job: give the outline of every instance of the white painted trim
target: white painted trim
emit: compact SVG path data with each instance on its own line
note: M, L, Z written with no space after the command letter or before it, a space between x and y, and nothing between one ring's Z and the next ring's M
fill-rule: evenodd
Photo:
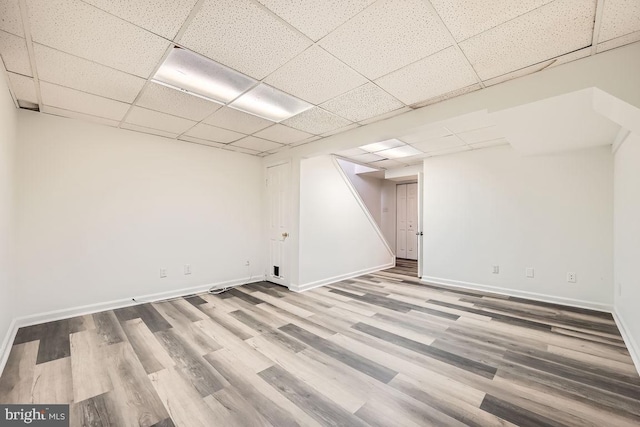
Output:
M300 285L291 284L289 287L289 290L299 293L315 288L327 285L362 275L371 273L390 268L395 267L395 257L393 263L391 263L354 272L344 274Z
M618 132L614 141L612 145L612 154L615 154L627 139L630 133L630 131L624 128L621 128Z
M615 307L612 313L614 319L632 359L637 371L640 375L640 347L631 334L628 332L629 330L626 326L626 324L619 312L618 312Z
M332 162L347 186L356 200L358 204L370 223L374 228L378 236L385 246L389 254L394 261L394 267L395 265L395 255L376 221L372 216L369 210L351 181L337 161L336 155L332 155Z
M431 283L459 288L476 290L503 295L523 298L535 301L545 302L580 308L584 308L603 312L612 313L613 307L611 304L582 300L551 295L491 286L469 282L460 281L434 277L427 276L423 276L420 280L426 283Z
M10 353L11 345L14 341L18 330L16 319L12 319L10 324L6 335L2 343L2 347L0 347L0 374L2 373L7 362Z
M103 303L92 304L14 318L11 323L0 350L0 374L2 373L10 352L15 337L19 328L79 316L136 305L146 303L160 301L173 298L181 297L186 295L204 293L211 289L219 289L227 287L234 287L246 284L265 280L265 276L261 275L241 278L227 281L164 292L135 297L136 301L131 298L115 300Z

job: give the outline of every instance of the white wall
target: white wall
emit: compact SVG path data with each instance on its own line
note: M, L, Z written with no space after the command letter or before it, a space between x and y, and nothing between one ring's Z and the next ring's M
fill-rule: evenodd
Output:
M397 214L396 207L396 191L397 183L393 181L385 180L383 182L382 194L381 229L385 238L394 254L396 251Z
M358 174L356 170L357 164L341 159L336 160L349 179L351 183L358 193L369 211L369 212L379 226L381 225L381 212L382 196L383 180L379 178Z
M300 176L299 269L299 281L292 285L292 289L301 290L388 266L392 265L394 258L392 253L358 201L348 180L331 156L321 156L302 160L300 166Z
M14 267L13 254L15 250L14 245L14 183L17 112L8 89L4 83L0 82L0 354L1 356L4 346L10 344L4 340L8 337L9 328L16 303L14 296Z
M21 111L19 117L18 179L19 183L18 211L19 215L19 287L24 304L20 304L20 316L217 283L247 279L250 273L244 261L251 260L251 274L258 276L264 274L262 207L262 171L260 159L241 154L63 118ZM191 264L192 275L183 275L183 264ZM168 268L168 277L161 279L158 272L161 267Z
M423 264L425 279L446 283L486 288L507 293L609 310L613 302L612 230L613 218L613 161L609 146L549 156L519 157L509 145L426 159L424 167L424 241ZM576 272L577 283L566 283L566 272ZM535 277L531 279L524 276L526 267L535 268ZM492 265L500 265L500 274L492 274Z
M631 133L615 154L614 167L614 272L616 286L615 295L615 311L630 339L630 349L635 356L636 367L640 370L640 313L638 309L640 302L640 274L638 270L638 263L640 259L640 135L636 133Z

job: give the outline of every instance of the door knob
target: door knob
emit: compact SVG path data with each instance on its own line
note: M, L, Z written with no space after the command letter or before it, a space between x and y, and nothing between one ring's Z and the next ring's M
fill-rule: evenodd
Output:
M287 232L283 232L282 235L283 238L285 238L289 237L289 233Z
M416 232L416 236L422 236L423 234L423 232Z

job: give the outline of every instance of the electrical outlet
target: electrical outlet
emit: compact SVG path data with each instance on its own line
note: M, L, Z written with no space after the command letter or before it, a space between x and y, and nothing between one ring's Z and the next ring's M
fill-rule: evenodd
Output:
M526 268L525 273L526 277L529 278L534 278L534 268Z
M191 265L187 264L185 264L184 267L184 275L190 275L191 273Z
M160 278L166 278L167 276L167 269L165 268L160 268Z
M250 262L248 259L245 263L245 266L250 266Z
M493 268L493 274L499 274L499 267L498 265L494 265Z
M576 277L576 273L572 272L568 272L567 275L567 282L572 283L576 283L577 278Z

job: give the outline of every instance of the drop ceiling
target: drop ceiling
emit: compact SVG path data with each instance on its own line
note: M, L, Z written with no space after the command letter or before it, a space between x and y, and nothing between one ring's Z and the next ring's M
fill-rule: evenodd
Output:
M360 0L323 1L315 0L89 0L0 0L0 53L12 93L21 105L38 104L42 113L89 120L107 125L259 156L264 156L380 120L532 72L640 40L640 3L636 0ZM151 78L174 46L188 49L314 105L311 109L277 123L150 82ZM506 143L503 137L486 116L479 114L409 135L402 141L429 155ZM354 154L386 168L420 162L423 155L391 160L367 152Z

